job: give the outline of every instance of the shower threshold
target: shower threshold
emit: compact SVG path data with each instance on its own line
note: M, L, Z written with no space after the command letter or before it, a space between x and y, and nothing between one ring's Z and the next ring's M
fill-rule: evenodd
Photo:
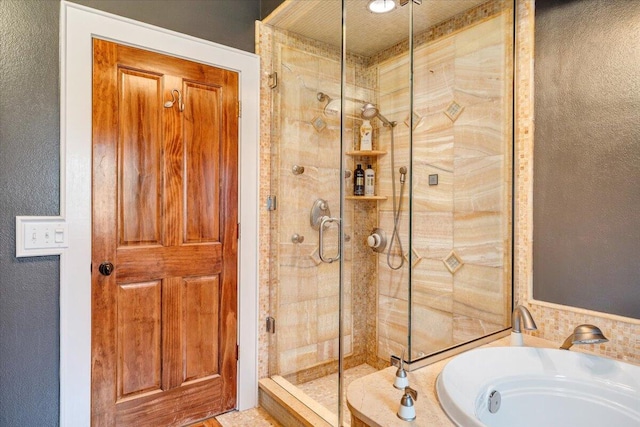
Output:
M338 423L337 405L338 375L335 373L303 383L295 385L279 375L260 381L260 392L261 406L275 418L287 425L337 427ZM378 371L365 363L344 371L343 420L343 426L350 426L350 413L345 402L346 389L352 381ZM290 417L296 418L299 422L293 422ZM332 412L329 408L334 408ZM280 416L285 416L284 420Z

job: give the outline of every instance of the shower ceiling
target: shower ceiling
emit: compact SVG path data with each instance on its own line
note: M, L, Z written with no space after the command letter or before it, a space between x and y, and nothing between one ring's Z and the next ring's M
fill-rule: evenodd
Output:
M347 32L347 50L352 53L368 57L399 42L406 39L409 31L409 5L398 7L390 13L376 14L369 12L367 8L368 0L346 0ZM341 46L341 0L285 0L273 13L262 21L266 24L298 34L308 38L325 42L337 48ZM422 5L414 5L414 34L420 34L436 24L464 11L487 1L488 0L423 0Z

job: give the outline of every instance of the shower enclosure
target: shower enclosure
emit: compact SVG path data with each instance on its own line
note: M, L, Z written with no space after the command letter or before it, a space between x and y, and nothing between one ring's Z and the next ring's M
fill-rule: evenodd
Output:
M378 0L393 5L391 12L379 14L368 11L369 0L287 0L259 25L258 49L265 77L264 115L269 131L263 146L270 159L269 180L263 183L262 192L269 195L269 239L268 376L333 425L348 425L350 420L343 396L350 380L386 367L404 353L405 361L416 365L436 355L509 329L512 303L513 63L514 6L512 0ZM354 172L358 166L375 170L375 195L354 196ZM373 128L373 150L360 151L360 128L367 119Z

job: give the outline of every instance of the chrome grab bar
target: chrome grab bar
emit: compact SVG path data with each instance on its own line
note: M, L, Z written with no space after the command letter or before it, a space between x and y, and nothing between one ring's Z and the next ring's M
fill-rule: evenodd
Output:
M338 252L336 256L332 258L325 258L324 253L324 245L323 241L324 237L324 229L326 224L333 222L337 222L339 229L339 235L341 230L341 222L340 218L332 218L328 216L323 216L321 219L319 229L319 250L318 252L320 260L326 263L332 263L340 259L340 247L338 247Z

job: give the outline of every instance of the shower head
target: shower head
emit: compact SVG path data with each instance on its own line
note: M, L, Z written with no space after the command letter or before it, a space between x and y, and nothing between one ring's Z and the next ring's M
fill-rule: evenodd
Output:
M361 112L361 117L366 120L370 120L376 117L382 121L384 125L391 127L395 127L395 122L391 122L382 115L380 113L378 109L373 103L367 103L362 106Z
M328 95L322 92L318 92L316 98L317 96L318 101L323 102L327 101L323 109L323 113L327 116L335 116L341 114L341 99L333 99Z

